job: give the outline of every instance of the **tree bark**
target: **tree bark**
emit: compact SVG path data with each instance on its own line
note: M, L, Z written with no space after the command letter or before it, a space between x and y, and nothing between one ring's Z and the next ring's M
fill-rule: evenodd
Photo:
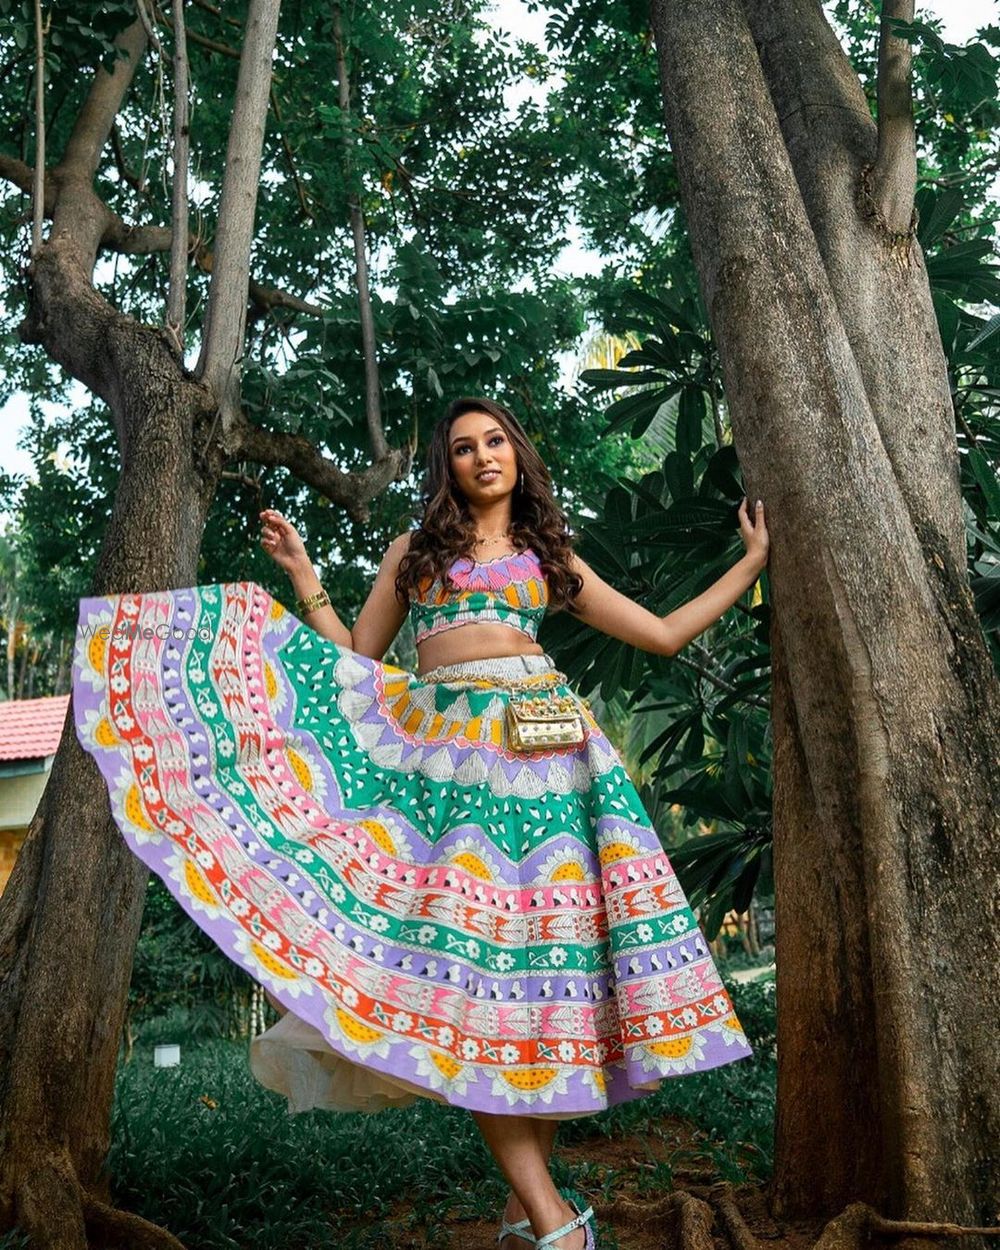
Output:
M173 59L174 95L171 234L169 277L166 323L169 331L174 335L179 358L183 361L185 340L188 219L189 106L189 73L183 0L174 7L174 48Z
M147 871L128 850L110 818L107 791L98 770L76 739L70 710L44 796L0 903L0 1226L25 1229L37 1245L69 1248L89 1245L178 1246L169 1234L110 1208L104 1163L109 1145L111 1099L134 948L142 915ZM200 535L222 463L220 454L203 460L204 474L194 469L192 449L216 405L207 389L185 379L162 334L119 314L95 292L90 277L106 211L92 190L93 171L145 39L133 26L120 37L131 57L96 77L59 168L52 235L32 260L29 305L20 333L25 341L43 344L50 356L108 402L118 436L123 470L93 585L93 594L188 585L196 579Z
M954 576L963 580L966 561L953 407L947 373L919 243L912 237L905 248L889 235L876 214L890 212L885 184L875 180L880 137L859 79L821 9L810 0L745 0L744 5L792 168L877 427L910 515L932 531ZM947 489L928 490L928 483L944 472L954 479ZM858 204L869 184L874 202Z
M134 949L142 914L147 871L129 851L109 816L107 789L94 762L77 743L70 710L45 793L0 904L0 1225L25 1229L39 1246L85 1247L98 1230L114 1244L104 1162L109 1145L110 1107ZM37 258L32 305L22 334L43 341L53 357L80 360L81 344L101 344L100 358L84 371L112 400L122 448L122 475L92 594L191 585L196 579L199 544L218 469L203 478L193 470L191 452L199 423L206 424L214 405L201 387L183 379L163 335L115 313L67 268L66 247L48 245ZM169 1235L127 1219L119 1231L131 1245L178 1245Z
M98 769L77 742L70 710L46 789L0 904L0 1227L25 1229L35 1244L62 1248L102 1245L178 1246L170 1234L110 1208L105 1171L116 1061L134 949L143 907L147 871L129 852L110 818L107 791ZM28 310L20 330L23 340L44 345L50 356L107 401L118 437L123 469L93 585L94 594L185 585L195 581L200 537L222 463L220 454L203 458L203 472L194 468L192 449L216 405L207 389L185 379L162 334L119 314L95 292L90 278L107 211L91 185L103 145L146 43L138 22L118 39L129 56L96 75L54 179L53 233L32 259Z
M42 229L44 214L45 125L44 92L45 58L43 21L40 0L34 0L35 56L35 157L36 167L32 195L32 254L37 252L42 242Z
M23 341L42 345L49 356L106 402L118 439L122 473L91 589L92 595L182 587L196 582L201 537L218 479L236 452L301 469L316 488L361 518L371 497L409 465L409 451L392 450L361 472L345 473L304 441L254 428L239 408L238 375L229 369L242 350L253 210L238 182L258 165L278 0L253 0L249 57L254 69L244 74L232 128L247 130L232 140L224 181L238 205L220 233L202 357L207 377L194 379L184 369L175 334L126 318L98 294L91 280L98 248L109 239L136 238L94 192L94 174L148 36L138 20L116 40L127 55L95 76L59 164L39 178L52 228L29 267L28 307L20 331ZM110 816L108 791L95 763L79 746L70 709L44 796L0 901L0 1232L19 1226L47 1250L81 1250L85 1247L179 1248L171 1234L110 1206L106 1161L117 1054L123 1034L133 955L142 915L148 872L127 848ZM0 176L33 186L34 171L14 158L0 157ZM150 225L158 248L170 246L171 231ZM263 291L270 303L292 299Z
M5 614L8 622L7 633L6 659L7 677L7 698L12 700L15 696L15 667L16 647L19 630L18 625L20 604L16 595L12 591L7 601Z
M358 295L366 390L366 418L372 455L377 460L384 459L388 451L381 420L381 393L374 322L369 289L365 223L352 160L351 119L351 84L344 46L345 42L341 6L335 3L332 8L338 82L338 94L343 140L343 165L345 181L348 186L348 204L355 259L355 283Z
M1000 1137L1000 1094L990 1004L1000 1000L1000 934L996 899L1000 865L1000 693L967 583L954 432L941 349L922 265L898 260L899 248L856 202L861 167L874 160L878 139L858 84L814 0L709 0L703 5L654 0L652 10L667 124L701 286L718 341L736 444L752 497L765 499L771 532L778 1087L773 1209L786 1216L825 1215L859 1199L894 1217L990 1225L997 1209L996 1142Z
M222 187L208 307L196 375L219 397L224 437L238 418L240 363L244 342L249 262L271 78L271 64L281 0L250 0Z
M69 717L41 805L18 856L0 910L0 1225L29 1232L33 1244L49 1247L87 1247L87 1225L94 1203L108 1202L108 1177L103 1169L109 1143L109 1120L122 1018L148 873L128 850L108 815L106 787L77 741ZM167 505L144 519L168 521L170 509ZM166 1237L148 1244L171 1244Z

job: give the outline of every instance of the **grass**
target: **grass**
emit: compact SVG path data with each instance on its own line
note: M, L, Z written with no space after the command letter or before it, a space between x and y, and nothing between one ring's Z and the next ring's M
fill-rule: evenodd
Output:
M217 1042L183 1046L181 1067L154 1070L151 1045L145 1041L119 1070L113 1114L113 1141L110 1159L114 1202L172 1230L185 1243L200 1250L326 1250L378 1250L400 1244L400 1228L419 1229L428 1246L455 1246L446 1226L459 1220L493 1219L506 1190L468 1112L422 1100L411 1107L362 1116L315 1111L289 1117L284 1099L258 1085L247 1068L245 1043ZM667 1081L658 1093L595 1116L560 1124L555 1171L556 1181L608 1202L623 1185L641 1193L670 1189L675 1171L695 1157L719 1177L737 1180L768 1177L771 1169L775 1063L773 982L729 986L739 1016L757 1053L752 1058L705 1073ZM682 1149L652 1152L639 1168L623 1165L611 1146L621 1139L675 1145L678 1119L686 1122Z

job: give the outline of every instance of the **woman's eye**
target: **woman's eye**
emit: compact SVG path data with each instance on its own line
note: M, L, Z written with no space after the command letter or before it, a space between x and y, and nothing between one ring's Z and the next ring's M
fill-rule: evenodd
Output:
M492 446L505 441L505 436L497 434L490 437L487 441L488 445ZM471 445L458 445L453 450L456 457L467 451L472 451Z

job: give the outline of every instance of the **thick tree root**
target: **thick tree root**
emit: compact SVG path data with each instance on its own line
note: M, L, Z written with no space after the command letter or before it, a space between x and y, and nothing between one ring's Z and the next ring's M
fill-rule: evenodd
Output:
M732 1183L728 1182L721 1182L712 1186L709 1191L709 1199L719 1217L719 1221L727 1236L734 1250L761 1250L764 1244L750 1228L737 1205Z
M766 1242L786 1240L787 1232L776 1221L770 1209L767 1189L757 1184L745 1182L733 1189L733 1199L738 1207L741 1216L752 1229L757 1238Z
M736 1188L729 1182L719 1182L709 1186L691 1186L673 1191L654 1203L643 1203L623 1197L616 1200L608 1214L612 1222L660 1229L661 1245L670 1250L716 1250L720 1244L727 1244L734 1250L765 1250L775 1239L787 1246L809 1244L814 1236L800 1221L793 1237L780 1220L777 1224L768 1213L765 1192L747 1184ZM822 1226L811 1250L870 1250L877 1239L913 1238L915 1246L920 1239L966 1236L1000 1236L1000 1226L983 1228L963 1226L948 1222L916 1221L885 1218L865 1203L852 1203Z
M123 1211L85 1195L82 1203L89 1244L107 1250L185 1250L185 1245L168 1231L137 1215Z
M814 1250L864 1250L872 1236L928 1238L952 1237L972 1235L985 1236L1000 1236L1000 1227L983 1228L962 1226L947 1222L930 1222L886 1219L865 1203L852 1203L827 1223L816 1243Z
M47 1166L27 1169L14 1188L17 1227L28 1234L30 1246L51 1250L186 1250L183 1243L167 1231L139 1216L119 1210L82 1190L74 1171L62 1155L49 1159Z
M79 1199L79 1186L71 1164L61 1152L46 1159L43 1165L27 1169L16 1184L14 1205L19 1227L29 1234L31 1247L44 1247L48 1250L86 1250L87 1245L85 1229Z
M671 1195L673 1208L675 1213L675 1235L674 1244L677 1250L716 1250L711 1230L714 1222L714 1214L711 1206L703 1200L684 1190L677 1190Z

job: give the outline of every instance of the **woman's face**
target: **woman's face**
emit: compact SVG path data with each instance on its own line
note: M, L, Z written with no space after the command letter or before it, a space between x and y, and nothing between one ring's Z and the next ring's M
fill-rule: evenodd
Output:
M516 486L518 470L516 452L507 434L496 417L484 412L471 411L462 414L452 422L448 435L450 467L459 488L471 504L486 504L511 493Z

